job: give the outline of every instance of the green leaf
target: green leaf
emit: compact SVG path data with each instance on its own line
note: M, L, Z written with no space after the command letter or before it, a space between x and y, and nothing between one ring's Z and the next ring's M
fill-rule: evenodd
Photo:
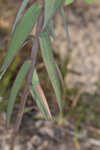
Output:
M95 0L83 0L88 3L90 2L93 2Z
M5 68L7 68L13 59L17 52L20 48L24 41L25 41L29 34L32 30L33 27L36 22L37 18L39 15L41 10L40 5L39 3L36 3L30 7L26 12L22 19L16 27L15 32L14 31L13 36L9 47L8 50L7 56L6 56L2 66L0 70L1 73Z
M88 3L95 1L93 0L83 0Z
M0 75L0 81L4 75L6 71L6 68Z
M45 28L51 19L54 15L58 7L61 5L62 1L63 0L45 0L45 11L44 24L43 28Z
M33 74L32 81L32 86L30 90L31 93L37 104L45 119L51 119L52 118L48 104L43 91L40 85L40 83L37 72L36 71L35 69Z
M43 115L46 120L48 120L47 112L43 103L41 100L41 98L38 93L35 89L34 87L31 87L30 91L32 95L32 96L34 99L36 103Z
M39 79L38 75L36 71L36 69L34 69L34 72L32 78L32 85L34 86L38 84L39 84Z
M34 108L32 107L25 107L24 109L24 113L26 113L32 110Z
M61 84L62 89L64 89L64 81L60 70L57 64L55 62L57 74Z
M54 21L50 20L47 26L47 29L48 31L51 35L54 40L56 39L54 31L54 27L53 22Z
M29 35L25 42L23 44L20 49L22 49L28 42L33 41L34 41L34 36L30 35ZM6 71L6 67L4 70L0 75L0 81L2 79Z
M73 0L65 0L65 5L68 5L72 3L73 2L75 1Z
M13 25L11 33L12 32L13 33L16 27L16 25L18 22L20 18L22 13L27 5L29 1L30 0L23 0L23 1L20 8L19 9L18 14L17 12L16 18Z
M60 13L62 18L62 20L66 34L66 49L68 53L70 49L70 38L68 28L68 23L66 21L67 18L65 16L64 9L61 5L60 9Z
M29 69L31 62L32 61L25 61L25 62L22 66L14 82L13 86L11 90L11 92L8 103L7 112L7 127L8 127L10 120L13 108L14 102L15 104L16 97L20 88L22 81L24 80L27 73Z
M43 59L48 73L53 87L55 91L57 98L58 105L60 109L61 110L62 110L61 97L61 93L59 80L57 75L56 68L53 56L51 44L49 36L47 32L42 32L40 35L39 40L40 38L40 46L42 54Z

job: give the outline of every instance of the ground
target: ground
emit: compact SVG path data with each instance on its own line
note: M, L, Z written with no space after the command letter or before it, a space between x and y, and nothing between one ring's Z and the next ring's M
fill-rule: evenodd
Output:
M75 87L81 84L83 88L83 91L92 93L96 91L97 91L97 83L99 82L100 74L99 60L100 56L100 45L99 47L100 39L100 6L96 5L98 6L92 6L88 8L86 7L81 8L77 9L77 7L75 7L72 9L67 9L66 7L66 13L65 13L69 27L70 40L71 50L71 61L70 61L67 69L69 69L68 75L66 77L66 81L69 86L73 86L74 85ZM56 48L58 49L61 56L62 57L66 56L65 55L66 44L65 37L65 32L63 27L61 24L61 20L59 16L58 17L56 20L57 25L56 32L58 34L56 34L58 42L56 44ZM62 44L59 43L62 42Z
M100 130L96 131L97 130L90 128L86 127L85 126L83 130L79 132L75 131L75 125L68 121L64 119L63 121L59 123L56 121L46 121L42 119L35 120L31 120L33 119L26 116L28 115L24 115L23 121L21 126L20 133L18 134L15 150L53 150L51 149L57 150L55 149L62 150L99 150L100 148L100 141L97 139L97 134L95 139L95 135L97 131L98 135L99 137L100 135ZM9 150L9 146L11 142L11 139L12 129L11 127L8 131L4 126L5 126L5 115L3 112L0 117L2 117L0 119L2 119L2 124L0 124L0 149L3 150Z

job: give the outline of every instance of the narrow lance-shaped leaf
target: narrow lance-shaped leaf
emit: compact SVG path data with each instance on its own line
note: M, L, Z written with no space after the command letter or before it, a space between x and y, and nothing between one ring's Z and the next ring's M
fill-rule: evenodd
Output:
M61 84L62 89L64 89L64 81L60 70L57 64L58 63L55 63L56 67L57 74Z
M23 44L20 49L21 49L29 42L34 40L34 36L30 35L29 35L25 42ZM2 79L6 71L6 67L4 70L0 75L0 81Z
M42 54L43 59L48 73L53 87L55 91L57 99L58 105L60 109L61 110L62 110L61 97L61 93L59 81L56 70L56 68L53 56L51 44L49 36L47 32L42 32L40 35L39 40L40 38L40 46Z
M0 81L4 75L6 71L6 69L4 70L3 71L0 75Z
M36 103L43 115L46 120L48 120L47 113L47 112L42 101L41 102L41 98L38 93L33 86L32 88L31 86L30 91L30 92L32 96L36 102Z
M50 20L47 26L47 29L48 31L51 35L54 40L56 39L54 29L53 21L51 20Z
M68 28L68 23L67 23L64 11L64 9L61 5L60 9L60 13L62 18L62 20L66 34L66 47L68 53L70 49L70 38Z
M7 112L7 127L8 127L10 120L13 108L14 102L15 104L16 97L20 88L22 81L24 80L27 73L29 69L31 62L32 61L25 61L25 62L22 66L14 82L13 86L11 90L11 92L8 103Z
M25 42L23 44L20 49L21 49L29 42L34 40L34 36L30 35L29 35ZM6 67L4 70L0 75L0 81L2 79L6 71Z
M44 24L43 28L45 28L51 19L54 15L58 7L61 5L62 1L63 0L45 0L45 11Z
M20 8L19 8L18 12L16 16L16 18L13 25L11 33L13 33L15 29L16 25L18 22L20 18L22 13L27 5L29 1L30 0L23 0L23 1Z
M39 3L36 3L32 5L26 12L22 19L17 26L13 35L10 45L8 49L8 53L7 54L0 70L1 73L5 68L7 68L13 59L19 49L28 36L31 31L33 27L36 22L37 18L39 15L41 10L40 5Z
M46 98L42 89L40 85L40 83L37 72L36 71L35 69L33 74L32 81L32 85L30 91L39 108L43 115L45 119L51 119L52 118L48 104Z

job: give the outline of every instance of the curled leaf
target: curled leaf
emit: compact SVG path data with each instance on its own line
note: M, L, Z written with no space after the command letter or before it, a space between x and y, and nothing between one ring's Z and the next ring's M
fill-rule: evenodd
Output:
M39 108L46 120L47 119L51 119L52 118L50 110L45 96L43 91L40 85L40 83L37 72L36 71L35 69L34 71L32 81L32 85L30 91Z

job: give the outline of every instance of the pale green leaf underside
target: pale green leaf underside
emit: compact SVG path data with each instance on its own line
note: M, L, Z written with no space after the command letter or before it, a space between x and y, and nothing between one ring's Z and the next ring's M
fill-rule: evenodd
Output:
M33 98L34 98L34 99L36 103L43 115L46 120L48 120L47 111L42 101L40 96L39 95L37 91L34 87L31 87L30 90L31 93Z
M30 0L23 0L23 1L20 8L19 8L18 12L16 16L16 18L13 25L12 30L12 34L14 32L16 25L18 22L22 13L27 5L29 1Z
M12 87L10 96L8 101L7 114L7 127L9 124L10 120L13 108L16 98L17 95L21 85L22 81L24 80L27 73L29 69L31 62L32 61L25 61L25 62L22 66L19 72L18 73L18 74L14 82L13 87Z
M36 103L43 115L45 119L50 119L51 117L51 115L48 104L45 99L44 97L44 100L42 95L41 97L38 87L40 87L40 83L37 72L36 71L35 69L33 75L32 80L32 85L30 91L33 97L36 102ZM43 91L42 94L43 96Z
M43 59L48 73L53 87L55 91L57 99L58 105L60 109L61 110L62 110L61 97L61 93L59 80L57 75L56 68L53 56L51 44L49 36L47 32L42 32L44 33L41 33L39 38L40 42L40 46L42 54Z
M45 12L44 16L45 14L44 20L44 24L43 28L45 28L49 22L50 20L54 15L58 7L61 5L62 1L63 0L45 0Z
M39 84L39 78L36 70L35 68L32 78L32 85L35 86L37 84Z
M39 3L36 3L30 7L26 12L24 16L23 16L21 21L20 21L16 27L15 32L14 31L13 36L9 46L7 55L6 56L2 66L0 70L0 72L1 72L10 64L17 52L20 48L24 41L25 41L29 34L32 30L33 27L36 22L36 20L39 15L41 10L40 5Z

